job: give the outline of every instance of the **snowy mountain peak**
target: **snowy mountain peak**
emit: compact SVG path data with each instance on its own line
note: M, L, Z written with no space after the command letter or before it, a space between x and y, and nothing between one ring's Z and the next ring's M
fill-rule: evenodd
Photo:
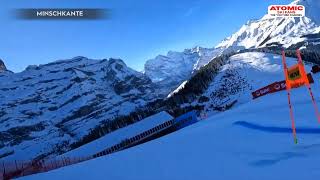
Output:
M170 88L172 90L179 86L181 83L187 79L196 71L201 67L206 64L217 54L219 50L218 50L196 46L196 47L190 49L186 49L182 52L170 51L165 55L159 55L154 58L149 60L146 62L144 71L147 76L151 78L152 81L163 86Z
M169 51L166 55L159 55L157 56L153 59L148 60L145 65L145 74L151 78L153 82L156 82L165 81L171 78L172 77L172 73L175 73L175 76L178 77L183 74L189 74L192 70L191 68L196 61L197 58L196 55L189 50L185 50L182 52ZM175 68L175 72L171 71Z
M126 71L134 71L132 70L128 67L126 65L121 59L117 59L111 58L108 61L107 69L108 68L110 70L112 70L118 73L124 73Z
M318 27L319 29L320 15L318 9L320 9L320 1L316 0L299 0L291 3L291 5L297 4L304 5L306 9L306 17L289 17L284 18L280 17L276 18L265 15L259 20L253 20L249 21L244 25L235 33L221 42L221 43L216 46L216 48L221 48L225 49L230 48L236 50L243 49L264 47L268 46L277 45L285 47L289 47L292 45L305 40L303 36L313 33Z
M48 153L56 150L54 147L65 145L65 149L70 144L82 137L102 122L112 119L119 115L125 115L142 106L156 97L160 96L149 78L143 74L132 69L126 66L122 60L116 59L93 60L85 57L74 57L76 58L56 61L48 64L28 66L25 71L18 73L8 73L0 75L0 130L2 133L0 145L0 158L5 154L12 154L7 158L33 158L41 154ZM5 67L3 63L1 62L2 67ZM39 140L43 143L38 144Z
M305 6L306 10L306 16L301 18L295 17L284 18L280 17L276 18L266 15L259 19L248 20L237 32L224 40L214 48L204 48L197 46L196 47L179 52L169 51L166 56L160 55L153 59L146 61L144 73L151 78L153 82L160 82L166 86L177 87L199 69L209 63L214 58L222 54L226 54L231 52L235 52L239 50L254 48L271 47L275 46L279 48L285 48L294 47L299 48L313 43L318 43L319 40L315 39L311 40L306 37L320 32L319 22L320 20L320 0L296 0L291 3L291 5L300 4Z
M119 64L125 66L126 66L126 65L122 59L110 58L109 60L109 64Z

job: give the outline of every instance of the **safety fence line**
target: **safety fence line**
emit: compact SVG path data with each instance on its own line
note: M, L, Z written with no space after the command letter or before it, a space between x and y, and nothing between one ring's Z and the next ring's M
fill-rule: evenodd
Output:
M16 161L13 163L3 162L2 165L1 173L3 174L3 179L9 179L21 177L33 174L45 172L56 169L74 164L75 164L88 160L92 159L92 157L73 158L61 157L59 158L49 160L31 161Z
M143 132L135 136L124 140L120 143L106 149L100 152L93 155L94 158L104 156L115 152L120 151L129 147L131 147L142 142L147 139L169 128L173 126L174 124L174 120L170 120L162 124Z
M167 129L174 126L174 119L166 122L155 127L145 131L133 137L126 139L121 142L102 151L91 156L85 157L72 158L66 157L59 157L57 160L57 156L55 159L34 161L25 161L3 162L1 163L0 172L0 179L2 174L4 180L26 176L39 173L47 172L56 169L93 159L113 153L136 145L157 134L162 132Z

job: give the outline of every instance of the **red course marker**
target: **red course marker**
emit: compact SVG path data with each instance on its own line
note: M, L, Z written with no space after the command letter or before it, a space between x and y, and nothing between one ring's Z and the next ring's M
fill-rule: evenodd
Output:
M284 70L287 94L288 96L288 102L290 111L290 115L292 126L293 135L295 144L297 144L297 140L295 124L292 106L290 96L290 92L292 88L296 88L305 85L307 88L311 97L312 102L314 107L317 118L320 124L320 117L317 104L313 95L308 77L302 60L301 55L299 50L296 51L296 52L298 59L298 64L292 66L288 68L286 62L285 52L283 50L282 53L282 59Z

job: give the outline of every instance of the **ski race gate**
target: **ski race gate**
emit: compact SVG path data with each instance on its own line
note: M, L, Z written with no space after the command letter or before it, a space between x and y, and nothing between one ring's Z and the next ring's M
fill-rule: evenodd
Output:
M35 160L26 161L0 162L0 180L8 180L13 178L17 178L34 174L51 171L52 170L86 161L107 155L141 144L152 140L168 134L195 123L198 122L197 115L196 111L191 111L175 118L174 118L168 114L167 118L164 118L160 123L149 126L147 125L147 129L144 130L133 135L127 135L127 137L122 137L123 139L119 142L100 151L90 155L79 157L60 156L53 158L49 159ZM166 113L164 111L152 116L156 116L161 113ZM151 123L146 122L146 125Z
M254 100L255 99L265 95L285 90L287 91L288 100L288 104L290 112L290 116L294 141L295 144L298 144L296 132L294 115L293 113L290 94L292 89L301 87L302 86L306 86L309 92L310 97L315 110L316 116L319 122L320 122L320 117L317 104L310 86L311 83L314 83L313 77L312 77L311 73L307 74L302 60L301 55L299 50L296 50L297 59L298 63L290 67L287 67L285 52L283 50L282 53L282 61L285 79L285 80L273 83L255 91L251 93ZM312 73L316 73L320 72L320 67L316 65L312 67Z

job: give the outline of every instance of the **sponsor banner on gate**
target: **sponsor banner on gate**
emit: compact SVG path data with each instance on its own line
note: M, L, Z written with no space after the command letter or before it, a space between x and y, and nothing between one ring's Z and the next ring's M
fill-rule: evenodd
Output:
M281 91L286 89L286 85L285 81L279 81L281 82L276 82L269 85L260 89L255 91L255 92L252 93L253 99L263 96L267 94L276 92Z
M275 82L269 85L257 90L253 92L252 93L253 99L255 99L262 96L272 93L279 92L277 91L282 91L286 89L286 83L284 79L283 81ZM309 82L310 83L314 83L314 81L312 76L309 72L307 75Z

